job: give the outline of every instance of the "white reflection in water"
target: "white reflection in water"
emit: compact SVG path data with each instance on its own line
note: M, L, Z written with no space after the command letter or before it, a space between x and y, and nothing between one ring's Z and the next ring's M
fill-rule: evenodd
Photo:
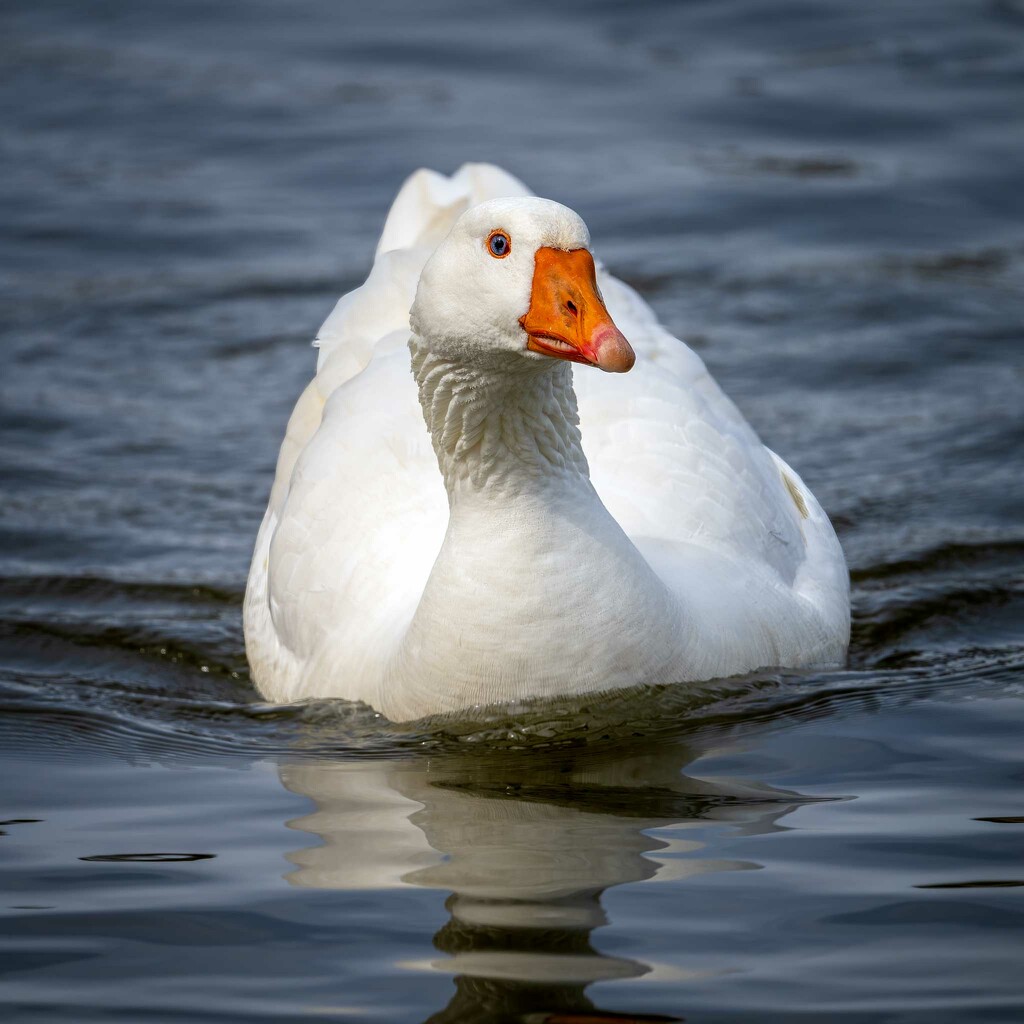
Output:
M432 938L437 954L401 966L454 972L458 991L447 1009L431 1021L461 1020L470 1011L498 1020L539 1013L597 1012L583 990L595 980L686 977L686 970L602 954L591 946L591 932L609 923L600 898L606 889L629 882L679 882L699 874L759 867L752 863L699 857L703 842L689 836L717 821L748 834L775 831L779 820L805 798L758 783L695 779L681 772L695 754L677 742L661 742L641 750L534 752L438 757L372 764L331 761L280 765L280 777L287 789L312 799L317 810L288 824L318 840L287 855L296 868L285 877L295 886L348 890L382 890L405 885L447 890L450 919Z

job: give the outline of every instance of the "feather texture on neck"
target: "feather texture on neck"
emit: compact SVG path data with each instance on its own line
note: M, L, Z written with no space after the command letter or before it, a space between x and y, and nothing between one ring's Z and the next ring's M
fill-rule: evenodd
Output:
M495 352L471 365L453 362L433 353L423 340L414 334L410 340L413 372L423 413L449 495L465 487L475 490L521 487L531 478L538 483L547 478L589 480L589 468L583 451L570 363L538 363L517 353Z

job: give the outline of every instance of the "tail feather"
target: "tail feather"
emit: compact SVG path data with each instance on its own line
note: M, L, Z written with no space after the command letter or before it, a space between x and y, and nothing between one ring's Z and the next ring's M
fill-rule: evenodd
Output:
M377 248L374 266L363 285L341 297L315 338L314 345L319 348L318 371L339 349L345 349L351 358L350 376L367 364L378 340L394 331L407 329L409 312L420 273L428 257L466 209L489 199L532 194L519 180L492 164L464 164L450 178L428 169L417 170L406 180L392 204Z
M392 204L376 251L377 256L394 249L417 248L434 248L447 234L458 217L469 208L487 200L512 196L527 196L532 194L522 182L493 164L468 163L461 166L450 178L428 169L417 170L406 180Z

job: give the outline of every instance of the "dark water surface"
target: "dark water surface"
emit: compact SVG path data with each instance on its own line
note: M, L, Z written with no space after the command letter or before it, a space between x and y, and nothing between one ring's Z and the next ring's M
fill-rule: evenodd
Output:
M1024 1018L1024 2L737 2L544 4L21 2L0 7L0 400L0 1017L13 1022L174 1021L594 1022L602 1020L1008 1022ZM308 343L338 294L363 278L392 192L420 164L450 171L465 159L490 159L582 213L607 264L647 295L669 327L692 342L771 447L798 468L834 519L854 574L854 636L848 670L810 678L768 677L713 687L698 697L659 692L597 708L554 708L461 728L391 727L365 709L325 705L283 710L258 703L248 681L238 614L248 560L288 411L315 365Z

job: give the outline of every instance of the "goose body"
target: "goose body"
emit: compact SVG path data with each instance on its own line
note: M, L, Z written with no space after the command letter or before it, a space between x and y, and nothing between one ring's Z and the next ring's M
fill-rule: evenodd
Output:
M244 609L247 654L259 692L276 703L330 697L364 701L396 721L522 698L582 694L647 683L687 683L773 667L831 666L844 660L849 634L848 574L829 519L795 472L763 445L690 348L666 332L637 293L592 263L586 226L567 208L531 196L523 185L495 167L468 164L449 179L425 170L410 177L392 206L368 281L342 298L318 334L318 370L291 415L251 566Z

